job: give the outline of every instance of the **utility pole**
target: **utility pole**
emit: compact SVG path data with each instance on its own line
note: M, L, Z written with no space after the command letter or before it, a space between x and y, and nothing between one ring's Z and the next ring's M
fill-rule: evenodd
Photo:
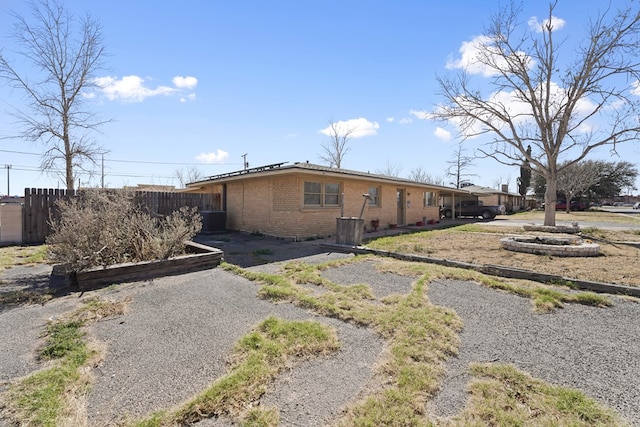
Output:
M247 157L248 153L246 153L241 156L242 158L243 156L243 160L244 170L247 170L249 166L248 162L247 161Z
M5 168L7 169L7 196L10 196L10 170L12 167L13 166L9 164L5 164Z

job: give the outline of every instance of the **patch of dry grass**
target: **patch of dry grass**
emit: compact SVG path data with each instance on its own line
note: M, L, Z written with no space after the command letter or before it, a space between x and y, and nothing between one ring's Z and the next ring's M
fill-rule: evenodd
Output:
M594 228L585 228L583 234L584 238L591 238L600 245L601 256L595 257L558 257L514 252L503 249L499 240L506 235L515 234L541 234L525 232L521 227L508 227L483 224L462 226L444 230L435 230L406 235L386 237L368 242L367 246L378 249L387 250L483 265L499 265L524 269L571 278L607 283L640 286L640 277L637 273L636 264L640 255L639 248L617 242L625 241L640 242L640 234L632 230L605 230Z
M582 227L585 223L594 222L603 222L621 224L640 224L640 215L631 214L627 215L597 210L591 210L587 211L573 211L569 213L562 211L556 211L556 221L565 221L578 222ZM541 224L544 220L544 211L533 210L535 211L523 212L505 217L498 217L502 219L534 221Z
M14 246L0 247L0 271L6 268L9 268L18 265L30 265L40 263L48 262L47 247L46 245L40 245L36 246Z

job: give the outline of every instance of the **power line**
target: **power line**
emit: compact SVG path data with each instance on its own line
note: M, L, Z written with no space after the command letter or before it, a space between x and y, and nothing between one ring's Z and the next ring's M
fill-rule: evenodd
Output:
M230 165L241 164L237 162L211 164L203 163L172 162L147 161L141 160L132 160L116 159L112 159L104 158L104 162L125 163L147 164L166 165L193 166L200 166L223 165ZM26 152L10 150L0 150L0 152L29 155L41 156L41 153Z
M34 155L40 156L42 154L37 153L27 152L18 151L8 150L0 150L0 152L13 153L17 154Z

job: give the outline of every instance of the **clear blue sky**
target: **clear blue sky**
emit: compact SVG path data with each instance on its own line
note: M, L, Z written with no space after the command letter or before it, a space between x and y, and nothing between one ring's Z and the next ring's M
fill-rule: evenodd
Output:
M110 187L143 183L178 185L174 171L194 167L206 176L242 169L244 153L250 166L301 161L320 163L321 145L327 137L320 132L332 121L359 120L358 130L363 136L352 139L342 167L374 173L394 165L403 177L419 166L434 176L445 177L446 161L452 159L456 141L451 128L421 118L420 112L431 111L438 102L436 76L449 72L447 65L461 59L462 44L481 34L490 14L497 11L498 1L457 0L445 1L411 0L236 1L190 0L179 2L120 0L66 0L66 7L75 14L89 12L102 23L104 39L110 55L105 59L108 69L100 73L105 89L93 99L92 110L114 121L102 127L95 139L109 151L105 157L105 184ZM25 187L64 187L62 179L38 171L41 146L23 141L0 139L0 195L7 192L6 164L10 164L10 194L22 194ZM560 0L555 14L566 22L561 31L571 44L584 37L585 24L606 2L599 0ZM469 171L475 184L493 187L499 182L508 183L515 192L519 168L505 167L489 159L477 161ZM7 51L15 48L7 35L12 21L8 11L27 13L24 0L0 0L0 45ZM21 107L22 97L0 85L0 137L13 133L13 118L5 113L13 106ZM612 158L606 148L592 157L639 162L640 148L637 144L620 148L621 158ZM536 15L542 20L549 9L546 1L525 1L524 21ZM100 167L93 178L80 175L81 185L100 185Z

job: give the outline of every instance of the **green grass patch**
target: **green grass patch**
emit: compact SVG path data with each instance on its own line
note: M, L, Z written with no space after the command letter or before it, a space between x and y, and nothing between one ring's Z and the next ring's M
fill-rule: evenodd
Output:
M47 245L39 245L37 246L14 246L0 247L0 270L20 265L29 265L49 262L48 261Z
M84 322L75 320L66 322L52 323L47 326L47 338L45 346L41 349L39 353L42 358L46 360L57 359L69 356L75 352L84 348L84 333L81 329Z
M470 370L474 378L470 386L470 400L464 412L443 424L452 426L495 425L523 426L527 425L568 427L593 426L622 426L626 425L612 410L604 407L578 390L552 385L532 377L512 366L499 364L473 364Z
M522 280L513 280L487 275L476 271L430 264L413 263L386 258L376 266L379 271L414 276L422 274L427 274L431 280L440 279L448 279L474 281L487 287L512 293L531 300L535 310L539 312L549 312L561 307L566 303L575 303L600 307L607 307L612 305L611 299L607 296L590 292L570 292L534 282ZM569 286L569 282L563 281L557 285Z
M271 317L260 323L251 333L245 336L236 344L233 357L234 363L228 374L218 379L206 390L192 399L177 410L169 413L156 413L147 419L138 422L132 425L143 427L171 425L189 425L207 417L226 415L238 416L242 421L242 425L258 426L276 425L279 418L277 410L254 409L246 414L242 414L248 404L257 401L265 391L268 385L287 364L291 357L301 359L331 353L339 348L339 343L334 329L313 321L288 321Z
M350 406L341 423L348 425L417 425L425 421L423 404L437 389L444 374L444 360L457 352L458 340L457 333L461 327L460 320L453 311L432 305L425 294L429 275L424 273L414 284L412 291L407 295L395 295L376 301L370 287L364 284L345 286L332 282L321 275L322 270L336 267L351 262L368 261L370 257L355 257L316 265L293 263L287 264L280 275L250 272L234 267L225 267L237 274L261 284L259 295L273 300L288 301L300 306L310 308L320 314L371 327L387 340L388 350L378 369L383 377L392 379L386 387L374 391L368 397ZM323 294L311 296L303 284L311 284L324 288Z
M67 419L75 419L70 402L74 400L73 396L80 396L90 383L81 370L96 353L88 347L85 337L84 326L94 319L101 317L106 313L118 313L123 309L125 302L113 303L91 299L85 301L82 307L56 321L49 324L44 332L45 344L39 351L40 358L51 362L49 366L25 377L20 381L10 386L0 399L9 418L18 425L47 426L65 425Z

